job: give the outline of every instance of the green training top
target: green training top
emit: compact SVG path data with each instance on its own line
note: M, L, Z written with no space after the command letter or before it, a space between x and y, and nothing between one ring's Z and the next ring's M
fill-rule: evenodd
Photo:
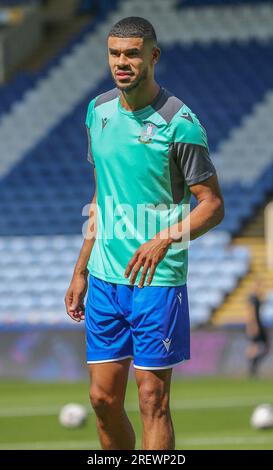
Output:
M125 278L124 274L127 264L140 245L152 238L162 229L178 222L187 215L190 199L190 186L202 182L216 173L209 156L206 132L193 112L180 100L161 86L159 93L151 104L134 112L128 111L120 104L120 90L115 88L94 98L89 104L86 120L88 135L88 160L96 167L98 216L96 240L88 264L89 272L100 279L119 284L130 284L130 278ZM151 286L173 286L185 284L187 279L188 249L187 243L174 242L170 247L165 257L157 266ZM135 281L139 281L142 269Z

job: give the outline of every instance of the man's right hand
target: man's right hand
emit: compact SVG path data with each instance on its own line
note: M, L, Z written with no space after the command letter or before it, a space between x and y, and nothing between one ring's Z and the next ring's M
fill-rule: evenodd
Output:
M74 274L71 282L66 294L65 298L65 302L67 313L74 321L79 322L85 319L85 312L84 299L88 286L87 276L83 274Z

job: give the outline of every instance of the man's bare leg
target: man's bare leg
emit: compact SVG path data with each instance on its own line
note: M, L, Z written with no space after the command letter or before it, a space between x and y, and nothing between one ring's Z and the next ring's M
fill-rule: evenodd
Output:
M120 450L124 449L131 450L135 449L135 434L132 426L128 418L124 408L124 402L129 370L131 359L130 358L118 361L93 364L89 364L90 382L90 400L96 414L96 422L101 444L104 450Z
M174 432L169 405L170 389L172 369L160 370L154 370L156 371L135 369L136 380L138 387L140 409L143 426L142 449L149 450L173 450L175 447L175 441Z

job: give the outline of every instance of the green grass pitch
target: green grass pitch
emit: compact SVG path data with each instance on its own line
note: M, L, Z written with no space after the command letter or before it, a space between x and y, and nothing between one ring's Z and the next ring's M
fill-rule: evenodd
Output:
M173 380L172 395L172 412L176 436L176 448L180 450L201 449L273 449L273 430L258 431L251 428L249 422L252 411L257 404L264 403L273 403L273 380L253 380L210 378L187 379ZM94 414L90 412L87 425L81 429L69 430L62 427L58 422L58 413L61 406L70 402L82 403L89 407L87 383L73 384L61 384L9 382L2 381L0 389L0 450L7 449L100 449L96 431ZM128 385L126 404L126 408L135 428L137 436L137 448L140 448L141 424L138 412L138 403L135 383L132 379Z

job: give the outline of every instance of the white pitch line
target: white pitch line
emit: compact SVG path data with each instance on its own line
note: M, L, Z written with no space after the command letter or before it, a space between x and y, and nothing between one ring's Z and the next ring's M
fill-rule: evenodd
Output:
M246 436L248 435L232 436L217 436L205 437L201 436L188 438L180 435L176 439L176 448L180 447L180 450L185 449L189 446L199 446L211 448L211 446L234 445L232 446L263 444L272 443L272 449L273 447L273 436L272 435ZM60 449L58 450L71 449L94 450L100 449L100 444L98 440L85 440L87 441L75 440L69 441L39 441L35 442L13 443L0 444L0 450L23 450L29 449L33 450L52 449ZM137 450L140 446L140 441L137 441Z
M233 436L211 437L205 436L207 437L186 438L184 439L180 437L176 444L180 445L184 446L184 447L188 445L195 446L201 445L210 447L212 445L232 445L255 444L261 444L272 443L272 449L273 447L273 438L272 434L265 436Z
M98 440L94 441L86 441L77 440L73 441L40 441L34 442L12 443L0 444L0 450L24 450L28 449L33 450L46 450L53 449L57 450L70 449L85 449L87 450L100 449L100 444Z
M0 408L0 418L26 417L39 416L47 416L54 415L58 414L62 406L63 405L55 405L53 406L46 406L42 407L42 406L37 407L33 406L34 407L11 407L13 408L6 407Z
M244 407L253 406L258 404L262 402L267 402L272 403L273 399L272 395L268 396L258 397L231 397L216 399L218 398L210 399L206 399L186 401L185 402L179 401L171 401L171 408L175 410L187 410L204 409L223 408Z
M176 411L186 411L202 409L213 409L224 408L243 407L254 406L262 402L272 402L272 396L265 396L261 397L250 397L244 398L240 397L215 399L190 400L180 401L173 400L171 403L171 410ZM43 416L57 415L63 405L51 405L53 406L35 407L5 407L0 408L0 418ZM125 405L126 410L130 412L139 412L139 409L138 405ZM85 405L89 408L89 412L92 413L91 405Z

